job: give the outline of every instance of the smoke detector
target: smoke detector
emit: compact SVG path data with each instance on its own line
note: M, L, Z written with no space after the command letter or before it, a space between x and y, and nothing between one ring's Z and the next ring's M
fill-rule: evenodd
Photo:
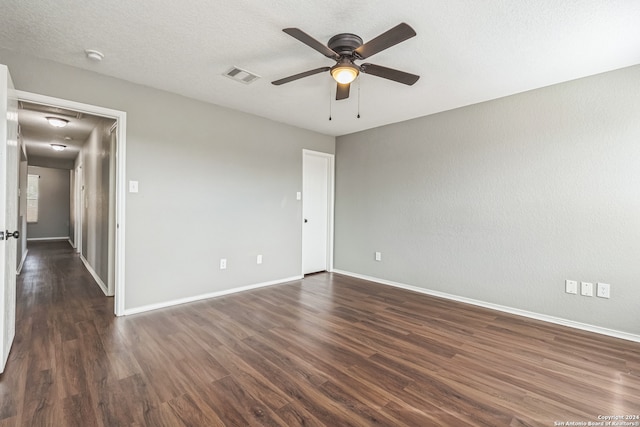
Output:
M90 49L86 49L85 52L87 58L91 60L96 62L100 62L104 58L104 54L96 50Z

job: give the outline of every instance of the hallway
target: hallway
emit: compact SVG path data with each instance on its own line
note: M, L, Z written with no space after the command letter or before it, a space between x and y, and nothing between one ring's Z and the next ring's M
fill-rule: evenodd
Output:
M107 360L101 343L96 338L105 334L113 327L113 299L105 296L67 241L55 242L29 242L29 252L20 275L17 280L16 335L5 372L0 383L0 426L34 425L91 425L91 394L87 389L90 379L99 374L98 370Z

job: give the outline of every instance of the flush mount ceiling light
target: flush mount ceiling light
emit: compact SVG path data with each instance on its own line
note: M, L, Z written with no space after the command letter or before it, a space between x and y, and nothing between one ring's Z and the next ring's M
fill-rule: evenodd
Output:
M64 151L66 148L66 146L62 144L52 143L50 145L53 150L56 151Z
M93 61L98 62L102 61L104 57L104 54L96 50L90 49L86 49L85 52L87 58Z
M66 126L69 122L68 120L60 118L54 117L46 117L46 119L49 123L51 125L55 127L61 128Z

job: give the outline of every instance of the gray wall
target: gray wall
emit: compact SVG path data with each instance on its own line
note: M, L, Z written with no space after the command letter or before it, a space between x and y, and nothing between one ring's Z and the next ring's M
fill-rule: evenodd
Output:
M127 179L139 181L140 193L128 193L126 200L126 287L125 304L127 309L259 283L288 278L301 274L301 202L295 200L296 192L302 189L302 148L334 153L335 138L308 131L142 86L0 49L0 62L8 65L17 89L127 111ZM228 270L219 270L218 264L221 257L228 258ZM264 255L264 264L256 265L256 254Z
M38 217L38 223L27 223L27 236L29 239L40 238L68 238L70 216L69 201L70 197L69 186L69 170L48 168L32 166L28 166L28 174L40 175L39 186Z
M640 65L413 120L337 138L335 268L460 296L636 334L640 332ZM564 294L564 279L612 284L611 300ZM374 251L382 251L382 262L374 262Z
M33 166L37 166L50 168L65 169L72 169L74 165L74 161L70 159L65 159L34 156L29 156L29 164Z
M109 190L110 140L109 129L114 121L105 119L100 121L91 133L88 139L84 143L80 156L83 169L83 182L85 198L83 206L83 213L82 254L105 285L108 283L108 246L109 194Z

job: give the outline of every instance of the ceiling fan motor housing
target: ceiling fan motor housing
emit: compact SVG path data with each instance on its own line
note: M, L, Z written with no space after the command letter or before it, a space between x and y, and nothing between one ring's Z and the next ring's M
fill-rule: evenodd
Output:
M352 57L355 55L354 50L363 45L363 40L358 36L354 34L348 33L342 33L334 36L328 41L328 47L341 56L347 56Z

